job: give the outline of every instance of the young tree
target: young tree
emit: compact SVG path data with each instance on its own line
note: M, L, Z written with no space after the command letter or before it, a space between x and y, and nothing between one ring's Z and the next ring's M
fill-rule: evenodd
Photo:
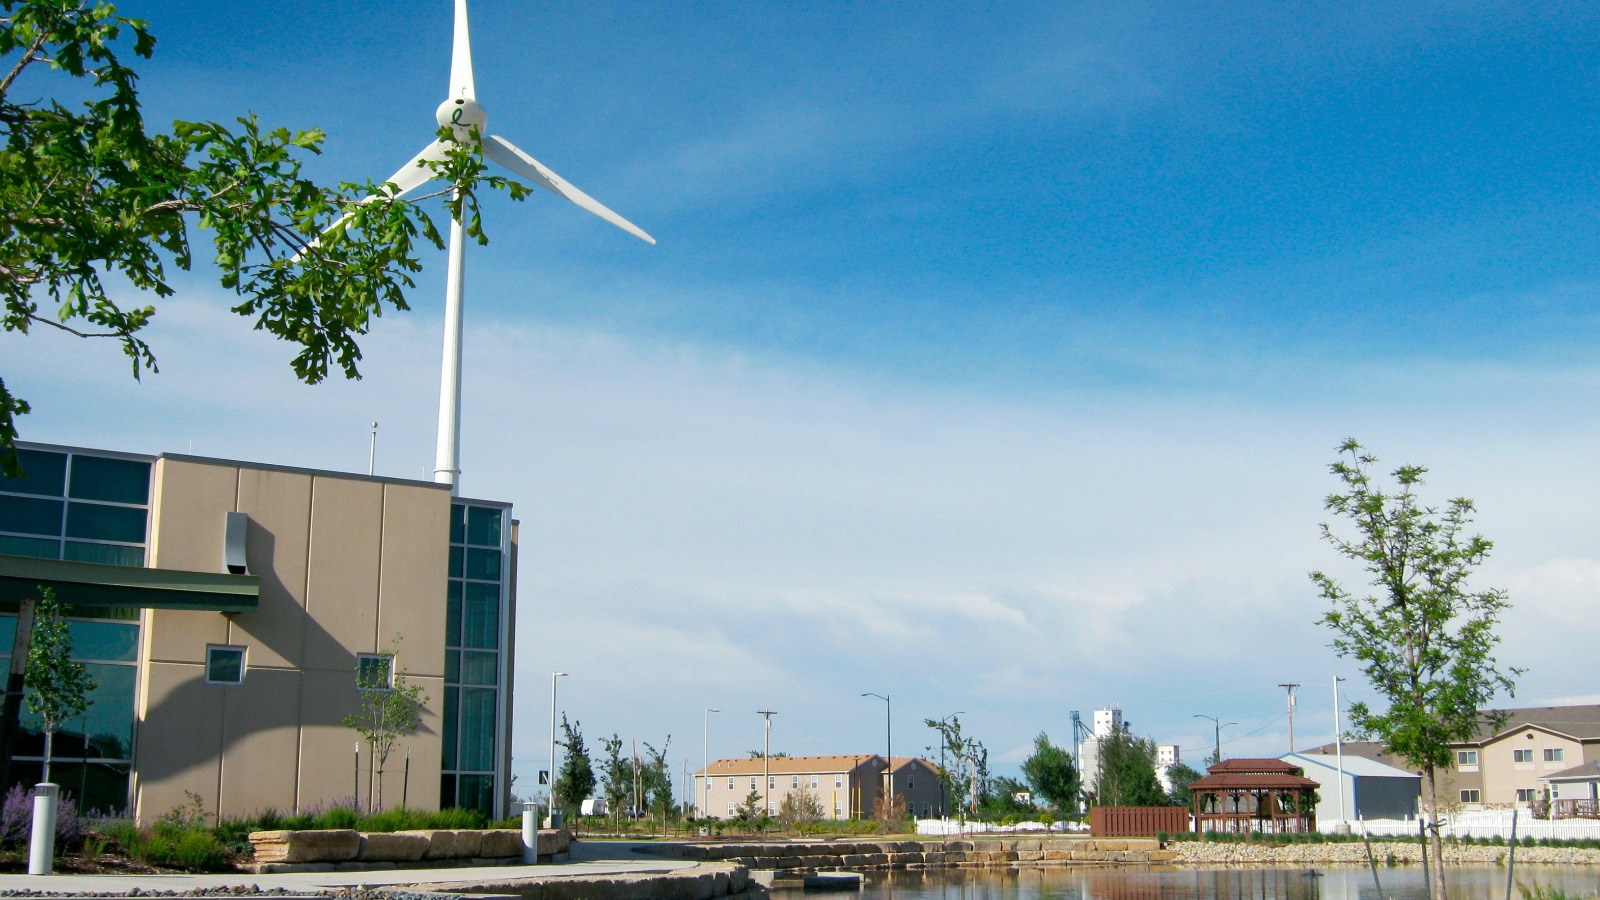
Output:
M735 809L734 819L743 824L759 827L765 826L766 813L761 794L753 789Z
M665 816L672 806L673 787L672 778L666 757L671 739L670 734L659 751L647 742L642 742L646 752L646 760L640 771L641 792L650 810L662 816L662 826L665 830Z
M944 796L962 819L967 811L976 809L976 767L982 746L974 739L963 737L959 717L951 716L944 720L925 719L925 725L939 733L939 745L941 780ZM932 754L934 747L927 750Z
M1035 739L1034 753L1021 764L1022 773L1033 793L1042 798L1068 817L1076 818L1079 808L1081 777L1073 757L1067 750L1051 744L1046 733L1042 732Z
M162 298L174 294L170 270L189 270L201 249L191 242L191 228L209 231L220 284L241 297L233 311L275 337L300 345L291 365L298 378L316 384L334 367L355 378L361 354L355 341L386 308L406 310L403 290L412 286L418 237L442 248L439 231L419 208L370 183L327 188L301 176L303 160L321 151L322 131L264 127L251 115L234 124L175 122L169 131L148 131L129 58L151 58L156 42L146 22L118 15L114 6L99 0L7 0L0 22L0 207L0 330L25 333L38 324L76 336L113 339L130 359L134 376L157 367L153 350L139 335L155 314L154 306L123 307L106 289L110 277ZM520 200L529 189L507 179L486 175L477 142L450 142L447 159L432 165L439 177L457 186L447 208L481 244L476 195L480 186L493 186ZM0 380L0 475L20 474L15 451L16 419L30 408ZM323 240L314 240L343 215L342 225Z
M1487 556L1493 544L1480 535L1466 535L1475 507L1467 498L1452 499L1442 509L1422 504L1415 492L1427 470L1420 466L1401 466L1391 473L1397 486L1392 493L1375 483L1370 472L1377 459L1352 438L1344 441L1330 470L1340 481L1342 490L1325 498L1325 510L1347 521L1354 534L1346 536L1324 522L1320 531L1337 552L1366 571L1370 592L1357 596L1320 570L1309 576L1332 608L1319 619L1335 633L1333 647L1340 655L1356 659L1373 688L1388 704L1387 710L1378 711L1359 701L1349 708L1352 731L1381 739L1387 751L1401 756L1424 774L1431 806L1438 810L1438 771L1451 765L1450 743L1474 737L1486 724L1497 729L1505 716L1483 712L1498 690L1514 693L1515 667L1501 672L1492 654L1500 639L1494 630L1510 601L1502 590L1471 591L1466 584L1470 574ZM1433 897L1441 899L1446 895L1438 817L1429 823Z
M909 814L903 794L884 795L880 794L874 801L872 814L880 833L893 833L904 825Z
M383 777L387 761L399 739L418 730L428 698L421 686L410 684L405 670L396 668L399 642L397 638L389 650L374 657L365 657L358 662L356 673L357 712L343 718L343 724L356 731L369 746L376 782L371 795L371 806L374 811L382 809Z
M1184 763L1180 763L1168 769L1168 779L1172 786L1170 794L1170 805L1192 808L1193 798L1190 786L1195 781L1203 777L1202 773Z
M1153 740L1135 737L1124 730L1102 739L1099 746L1099 768L1096 803L1103 806L1158 806L1167 804L1167 798L1155 770L1156 749Z
M982 815L989 820L1003 816L1030 815L1036 811L1032 804L1017 799L1018 794L1031 794L1028 785L1016 779L1005 776L998 776L992 779L989 795L981 808Z
M816 795L807 786L787 793L778 810L778 817L784 828L790 831L812 825L821 820L824 814L823 805Z
M565 755L558 778L556 803L570 816L580 810L583 800L591 797L597 782L590 758L580 729L581 723L575 722L569 724L566 714L562 712L563 747Z
M621 811L625 802L631 797L633 772L631 760L622 753L624 745L619 736L614 733L611 737L601 739L605 755L601 763L600 782L607 804L608 815L614 820Z
M52 588L42 588L40 600L35 608L35 618L24 681L27 710L39 719L44 735L43 782L50 782L54 734L64 723L83 714L91 704L90 694L98 685L83 664L71 659L74 641Z

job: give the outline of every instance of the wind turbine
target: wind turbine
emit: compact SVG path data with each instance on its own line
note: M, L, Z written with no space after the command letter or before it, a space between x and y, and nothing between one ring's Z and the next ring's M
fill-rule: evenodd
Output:
M435 110L438 126L451 128L456 143L479 142L485 157L531 183L544 188L653 245L654 238L568 182L504 138L487 133L485 109L476 101L469 37L466 0L455 0L453 47L449 88L446 100ZM446 305L439 420L434 482L451 484L452 494L459 494L460 381L462 354L462 305L465 239L463 223L452 219L449 235ZM387 180L396 186L395 197L409 192L436 177L429 163L444 160L449 144L437 138Z

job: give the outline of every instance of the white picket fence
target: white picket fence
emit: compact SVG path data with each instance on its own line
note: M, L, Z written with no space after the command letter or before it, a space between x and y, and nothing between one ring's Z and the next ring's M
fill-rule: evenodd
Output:
M1508 810L1487 810L1458 813L1450 817L1440 826L1443 837L1501 838L1510 839L1512 831L1512 812ZM1533 818L1524 810L1516 817L1516 835L1519 840L1553 838L1566 840L1585 839L1600 839L1600 821L1569 819L1551 821ZM1420 828L1416 819L1393 820L1393 819L1350 822L1351 831L1356 834L1366 833L1372 836L1417 836ZM1338 822L1319 822L1319 830L1325 832L1337 830Z

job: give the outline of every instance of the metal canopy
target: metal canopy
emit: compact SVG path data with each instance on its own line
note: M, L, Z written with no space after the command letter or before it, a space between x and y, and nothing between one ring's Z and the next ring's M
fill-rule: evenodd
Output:
M74 607L111 607L239 612L256 610L259 602L259 577L252 576L133 567L0 555L0 602L15 603L26 597L38 597L40 587L52 587L60 603Z

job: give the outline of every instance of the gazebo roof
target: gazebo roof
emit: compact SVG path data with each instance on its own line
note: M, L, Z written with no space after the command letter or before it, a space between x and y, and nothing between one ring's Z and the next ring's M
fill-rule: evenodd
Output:
M1208 768L1210 774L1193 782L1190 786L1190 790L1251 790L1318 788L1320 783L1303 776L1302 769L1279 759L1263 758L1259 759L1232 759L1223 761Z

